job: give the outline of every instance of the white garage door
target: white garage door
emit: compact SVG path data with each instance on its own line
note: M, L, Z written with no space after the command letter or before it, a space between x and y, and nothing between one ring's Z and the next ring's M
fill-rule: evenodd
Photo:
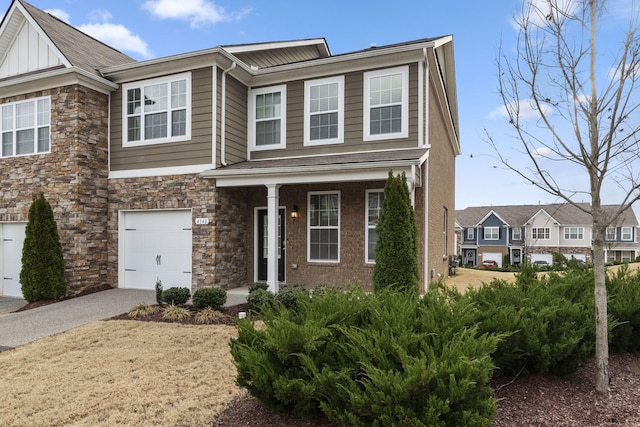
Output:
M123 272L123 278L120 282L120 287L140 289L154 289L157 279L161 280L164 289L171 287L186 287L191 289L192 245L191 211L183 210L174 211L159 211L127 212L123 214L121 234L124 244L122 255L124 259Z
M25 234L26 223L2 223L0 227L0 295L12 297L23 297L19 278L21 267L22 250Z
M553 257L552 254L531 254L531 262L532 264L536 262L537 261L546 261L548 265L552 265L553 261Z
M481 261L493 260L497 263L499 267L502 267L502 262L503 254L501 253L497 253L486 252L482 253L482 259Z

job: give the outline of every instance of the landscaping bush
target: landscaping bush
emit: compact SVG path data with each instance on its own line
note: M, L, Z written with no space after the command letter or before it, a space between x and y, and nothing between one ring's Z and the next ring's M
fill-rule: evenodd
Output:
M291 287L285 287L281 288L277 294L275 294L275 300L280 303L286 308L295 312L299 311L299 303L301 299L305 300L309 299L310 295L309 290L304 287L300 286L295 286Z
M162 302L174 305L178 305L185 304L189 299L191 295L189 289L185 287L172 287L162 291Z
M24 299L30 303L46 299L56 299L66 295L67 287L64 277L64 265L63 252L52 208L41 192L38 197L34 196L32 205L29 210L22 252L20 278L22 292Z
M463 296L478 307L475 322L482 333L506 334L491 357L501 374L514 375L521 373L532 373L551 372L558 375L566 375L574 371L593 355L595 343L595 322L593 290L593 275L589 279L590 270L569 270L562 276L550 272L547 277L537 278L534 267L524 266L521 273L516 275L516 284L511 284L498 279L475 290L471 289Z
M163 288L162 283L160 279L157 279L155 286L156 301L158 304L162 304L163 303L162 296Z
M224 289L218 288L202 288L195 291L192 298L193 303L197 308L202 309L206 307L209 307L216 310L222 306L226 302L227 298L227 293Z
M162 318L169 320L183 320L188 318L191 316L191 312L187 309L183 307L179 307L175 305L171 304L163 308L162 313Z
M609 336L610 340L611 350L615 352L636 352L640 351L640 273L637 269L632 275L628 271L628 267L625 266L620 268L616 274L607 276L607 287L609 299L608 308L608 313L616 322Z
M337 289L313 294L313 298L299 298L297 314L279 304L265 310L263 314L264 327L256 329L250 320L241 320L238 324L238 338L231 340L231 350L238 372L238 383L269 407L308 416L321 410L331 419L345 425L363 426L410 425L490 425L495 411L495 404L488 382L494 367L488 354L496 348L498 337L479 334L475 327L467 327L475 317L473 305L461 298L450 298L434 289L421 299L417 295L384 291L369 295L357 288L344 292Z
M275 302L275 295L267 290L261 288L257 288L250 292L247 298L248 303L255 312L261 312L267 308L272 306Z

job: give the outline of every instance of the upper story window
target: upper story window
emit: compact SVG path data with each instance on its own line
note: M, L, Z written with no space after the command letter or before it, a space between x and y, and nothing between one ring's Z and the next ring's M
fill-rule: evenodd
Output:
M606 228L605 239L607 241L615 241L616 237L616 227L608 227Z
M338 143L343 143L344 125L344 76L335 77L305 82L305 94L304 141L304 145L314 145Z
M286 144L286 85L256 89L251 91L249 97L249 130L250 146L252 150L263 150L281 148L285 148Z
M512 230L512 240L522 240L522 231L521 227L514 227Z
M408 79L409 71L408 66L387 69L364 73L364 132L363 139L367 141L408 137Z
M466 229L466 239L469 240L474 240L475 236L475 228L471 227Z
M565 240L582 240L584 236L584 231L583 227L565 227L564 230L564 236Z
M134 146L188 140L191 132L191 73L183 73L182 74L123 85L123 146Z
M484 227L484 240L499 240L499 227L493 226L489 227Z
M376 228L378 222L384 199L384 190L367 190L366 230L366 248L365 261L368 263L375 263L375 251L378 238Z
M543 227L539 228L532 228L532 239L535 239L546 240L550 239L550 229L547 227L541 228Z
M50 151L50 97L42 97L23 101L3 104L1 108L2 157L19 156L40 153L46 153Z
M326 261L335 262L339 261L340 245L340 192L318 192L316 193L309 193L309 205L308 210L309 214L308 241L308 261Z
M632 227L621 227L621 240L624 241L632 241L633 239Z

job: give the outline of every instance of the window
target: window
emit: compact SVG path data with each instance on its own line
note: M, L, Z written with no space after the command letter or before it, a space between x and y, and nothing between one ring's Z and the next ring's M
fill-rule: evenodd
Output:
M622 227L621 230L621 240L624 241L632 241L633 239L632 227Z
M17 102L3 104L1 108L1 125L2 139L1 156L6 157L26 155L40 153L46 153L50 151L50 97L43 97Z
M548 228L532 228L532 239L535 239L546 240L550 238L550 229Z
M614 251L608 251L607 254L607 262L614 262L616 259L616 252Z
M408 67L398 67L390 69L380 70L364 73L364 140L374 140L398 138L406 138L408 134Z
M616 239L616 227L607 227L606 229L605 240L608 241L615 241Z
M474 240L475 236L475 228L467 228L466 232L467 240Z
M378 238L376 228L384 199L384 194L383 190L367 190L367 196L366 223L366 248L365 261L368 263L375 263L375 251Z
M522 231L521 227L514 227L512 230L512 240L522 240Z
M565 227L564 230L564 236L565 240L582 240L584 235L584 231L583 227Z
M305 82L305 92L304 145L313 145L339 143L343 143L344 103L344 76L323 79Z
M499 240L499 227L491 226L493 227L484 227L484 240Z
M263 150L281 148L285 148L286 134L286 85L257 89L250 91L249 108L249 131L250 145L252 150Z
M311 261L339 261L339 210L340 200L339 193L335 192L323 192L319 193L309 193L309 216L308 259Z
M631 262L632 260L632 251L621 251L621 261L624 262Z
M189 72L177 75L123 85L123 120L126 124L123 128L123 146L135 146L186 140L190 139L191 117L191 76Z

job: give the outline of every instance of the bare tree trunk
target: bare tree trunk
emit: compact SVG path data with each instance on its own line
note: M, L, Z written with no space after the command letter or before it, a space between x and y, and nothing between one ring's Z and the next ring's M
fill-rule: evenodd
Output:
M595 293L596 337L595 349L596 371L596 390L603 393L608 391L610 379L609 362L608 329L607 298L607 293L605 275L604 242L604 238L605 228L602 221L602 211L600 206L593 206L593 254L595 285L594 289Z

